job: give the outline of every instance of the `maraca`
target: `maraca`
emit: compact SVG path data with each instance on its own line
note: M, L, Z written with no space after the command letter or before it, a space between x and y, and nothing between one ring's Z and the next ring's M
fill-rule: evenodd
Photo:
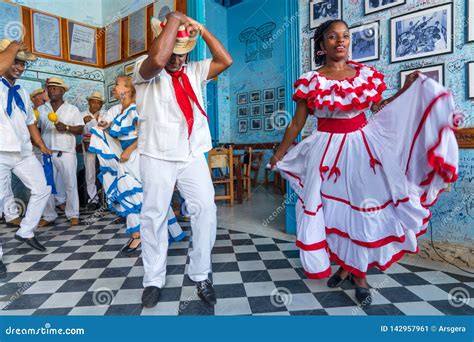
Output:
M38 121L40 116L40 114L38 110L34 109L33 112L34 112L35 120Z
M48 119L55 124L58 122L58 117L56 113L54 112L50 112L48 115Z

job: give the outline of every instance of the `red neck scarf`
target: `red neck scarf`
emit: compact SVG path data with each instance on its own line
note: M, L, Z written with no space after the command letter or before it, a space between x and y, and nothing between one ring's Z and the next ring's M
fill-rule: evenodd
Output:
M194 122L193 107L191 101L192 100L196 105L203 115L207 118L207 116L200 104L193 89L188 77L184 72L184 67L179 71L173 73L166 70L172 78L172 81L177 101L179 106L185 117L188 127L188 139L190 138L192 131ZM181 77L182 82L183 83L179 82Z

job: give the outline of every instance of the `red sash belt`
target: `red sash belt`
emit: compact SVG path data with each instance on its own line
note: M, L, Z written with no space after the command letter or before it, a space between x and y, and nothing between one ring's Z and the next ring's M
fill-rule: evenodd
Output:
M318 125L317 126L317 130L322 132L333 133L348 133L356 131L363 127L367 124L367 120L365 114L363 112L358 115L352 118L347 119L337 118L339 119L331 118L318 118L317 121Z

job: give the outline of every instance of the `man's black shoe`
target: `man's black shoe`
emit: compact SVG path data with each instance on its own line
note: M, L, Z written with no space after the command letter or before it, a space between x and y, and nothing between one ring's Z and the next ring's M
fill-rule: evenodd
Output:
M160 288L159 288L155 286L146 286L144 290L142 296L142 306L146 308L152 308L156 306L159 300L160 294Z
M201 300L210 305L215 305L217 301L216 298L216 294L213 286L210 280L209 279L204 281L198 282L196 284L198 296L202 299Z
M33 248L39 251L46 251L46 248L35 238L37 237L28 238L24 238L19 236L15 234L15 239L19 240L18 241L26 243Z

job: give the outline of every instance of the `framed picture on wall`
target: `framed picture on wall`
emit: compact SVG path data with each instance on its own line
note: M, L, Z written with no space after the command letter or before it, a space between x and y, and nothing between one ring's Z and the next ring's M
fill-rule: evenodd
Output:
M246 106L240 106L242 107L238 107L238 115L236 116L241 117L247 117L248 115L248 107Z
M393 7L401 5L406 3L406 0L364 0L365 5L364 3L365 13L366 15L372 13L387 9Z
M351 42L349 52L350 57L353 61L362 62L377 60L380 58L380 21L370 23L353 27L349 29L351 36Z
M270 118L265 118L265 122L264 120L265 125L264 127L265 131L273 131L275 129L274 124L274 118L272 117L268 117Z
M247 104L248 102L248 93L244 92L246 93L241 93L237 94L237 103L238 105Z
M133 56L147 50L147 11L146 7L133 13L128 16L128 56Z
M396 62L450 53L453 51L453 3L449 3L429 8L402 15L391 19L391 33L391 62Z
M474 61L467 63L468 84L468 98L470 99L474 99Z
M324 22L329 20L338 19L342 18L342 0L311 0L310 5L310 29L314 29Z
M112 103L118 101L114 96L114 89L115 85L113 84L111 84L107 86L108 102L108 103Z
M249 93L250 103L260 102L261 98L261 91L252 91Z
M311 38L310 41L310 67L313 71L317 69L317 66L315 60L315 53L314 55L315 49L315 42L314 38Z
M246 133L248 129L248 120L246 119L240 119L242 120L238 120L238 132L241 133Z
M467 11L466 16L467 14L467 21L466 19L467 25L467 42L474 42L474 0L467 0Z
M433 79L437 82L444 86L444 64L437 64L439 65L435 65L419 68L404 70L403 69L400 73L400 87L403 87L404 84L407 76L411 73L417 70L421 71L424 74L429 77Z
M122 28L121 21L120 20L108 25L104 28L105 36L105 65L107 65L121 60L122 56L122 44L121 46L122 38Z
M277 89L278 95L278 99L285 99L286 94L285 89L285 87L278 87Z
M262 119L260 118L253 118L255 119L251 119L251 125L250 129L253 130L261 130L262 128Z
M98 65L98 46L96 28L91 26L74 22L68 20L67 27L68 56L69 60L86 64L96 66Z
M278 111L286 111L286 106L284 101L280 101L279 103L278 101Z
M266 89L268 90L264 90L264 101L274 101L275 99L275 89Z
M34 10L32 10L31 21L33 44L32 52L44 56L62 58L62 43L61 37L62 35L60 19L59 17Z
M262 106L260 105L252 105L251 108L251 116L258 116L262 114Z
M275 111L275 104L273 103L266 103L268 104L264 104L264 114L266 115L270 115L274 113Z
M130 62L132 63L129 63L125 65L124 66L124 74L127 75L127 76L132 74L134 70L135 62Z

